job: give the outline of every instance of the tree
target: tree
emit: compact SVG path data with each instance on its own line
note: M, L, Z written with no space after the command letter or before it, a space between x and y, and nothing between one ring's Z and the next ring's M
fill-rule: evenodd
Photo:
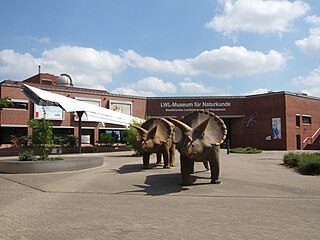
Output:
M13 105L14 104L10 101L12 100L7 97L4 98L0 98L0 108L8 107L12 107Z
M142 153L141 149L140 149L136 140L136 138L137 130L135 128L131 127L130 127L126 134L125 141L129 143L134 151L136 152L134 153L141 155ZM143 124L135 121L131 124L136 126L140 126Z
M44 118L43 118L39 120L33 119L29 120L28 124L32 129L32 137L31 137L33 146L37 146L43 148L42 153L39 157L44 160L48 158L49 153L53 146L53 138L52 123Z

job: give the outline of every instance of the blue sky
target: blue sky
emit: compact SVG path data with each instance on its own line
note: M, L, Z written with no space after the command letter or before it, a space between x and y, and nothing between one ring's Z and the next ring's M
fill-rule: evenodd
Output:
M42 72L58 75L65 73L71 75L77 87L104 89L114 93L148 96L234 96L262 93L269 91L282 91L301 92L320 97L320 0L149 0L29 0L0 0L0 80L23 80L37 73L39 64Z

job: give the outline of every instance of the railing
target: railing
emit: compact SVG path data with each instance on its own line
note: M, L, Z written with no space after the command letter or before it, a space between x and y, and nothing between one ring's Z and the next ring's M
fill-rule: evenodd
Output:
M306 140L303 141L303 148L304 148L309 144L313 144L316 139L320 136L320 128L318 128L318 130L314 133L312 137L308 137L304 139Z

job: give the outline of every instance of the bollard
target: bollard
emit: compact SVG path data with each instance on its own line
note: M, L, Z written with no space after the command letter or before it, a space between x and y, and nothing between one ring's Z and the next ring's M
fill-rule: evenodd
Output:
M230 152L230 141L231 140L227 139L227 152L228 156Z

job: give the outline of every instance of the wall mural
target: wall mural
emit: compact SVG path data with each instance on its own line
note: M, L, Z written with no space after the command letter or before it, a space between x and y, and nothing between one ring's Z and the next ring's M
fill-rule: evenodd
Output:
M272 139L281 139L281 118L272 118Z

